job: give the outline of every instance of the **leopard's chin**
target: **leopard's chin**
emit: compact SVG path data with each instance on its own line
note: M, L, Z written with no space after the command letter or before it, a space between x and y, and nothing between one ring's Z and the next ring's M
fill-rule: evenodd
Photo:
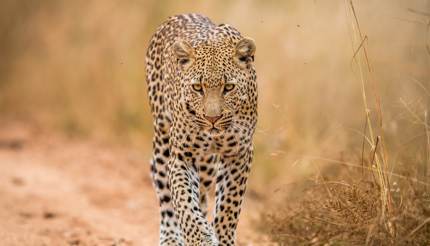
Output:
M207 128L204 130L208 133L210 134L208 135L214 136L221 135L226 131L223 129L215 127L210 127L212 128Z
M216 128L211 128L209 131L210 134L215 135L219 134L219 133L222 131Z

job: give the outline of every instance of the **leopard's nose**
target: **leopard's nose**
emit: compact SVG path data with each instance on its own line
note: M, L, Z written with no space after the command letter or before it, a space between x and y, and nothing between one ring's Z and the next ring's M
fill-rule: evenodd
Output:
M210 122L213 124L222 117L222 115L216 116L205 116L207 115L203 116Z

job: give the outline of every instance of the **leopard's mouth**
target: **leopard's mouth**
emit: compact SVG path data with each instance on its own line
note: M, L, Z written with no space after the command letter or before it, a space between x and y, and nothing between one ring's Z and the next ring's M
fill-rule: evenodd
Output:
M209 133L213 135L217 135L222 133L228 130L232 125L233 121L230 119L224 121L222 119L221 121L223 122L217 122L216 124L212 124L212 125L206 128Z

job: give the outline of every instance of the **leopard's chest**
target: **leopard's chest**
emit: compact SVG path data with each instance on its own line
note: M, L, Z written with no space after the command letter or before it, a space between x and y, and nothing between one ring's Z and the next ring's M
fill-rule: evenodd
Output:
M240 136L235 134L229 133L224 132L223 134L209 134L205 132L200 132L190 137L191 141L189 142L189 146L191 150L201 156L204 156L212 154L227 155L233 155L239 151L240 147Z

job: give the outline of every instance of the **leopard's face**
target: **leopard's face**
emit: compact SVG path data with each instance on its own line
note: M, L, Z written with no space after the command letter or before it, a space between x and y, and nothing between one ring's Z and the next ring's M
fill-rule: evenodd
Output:
M254 43L251 39L245 38L236 42L236 44L221 41L204 44L196 47L192 47L187 43L181 41L176 43L174 46L179 73L178 83L180 86L180 99L183 106L182 109L188 123L194 128L214 134L220 133L231 127L237 120L241 108L246 107L249 102L248 97L254 70L252 63L254 58L255 47Z

